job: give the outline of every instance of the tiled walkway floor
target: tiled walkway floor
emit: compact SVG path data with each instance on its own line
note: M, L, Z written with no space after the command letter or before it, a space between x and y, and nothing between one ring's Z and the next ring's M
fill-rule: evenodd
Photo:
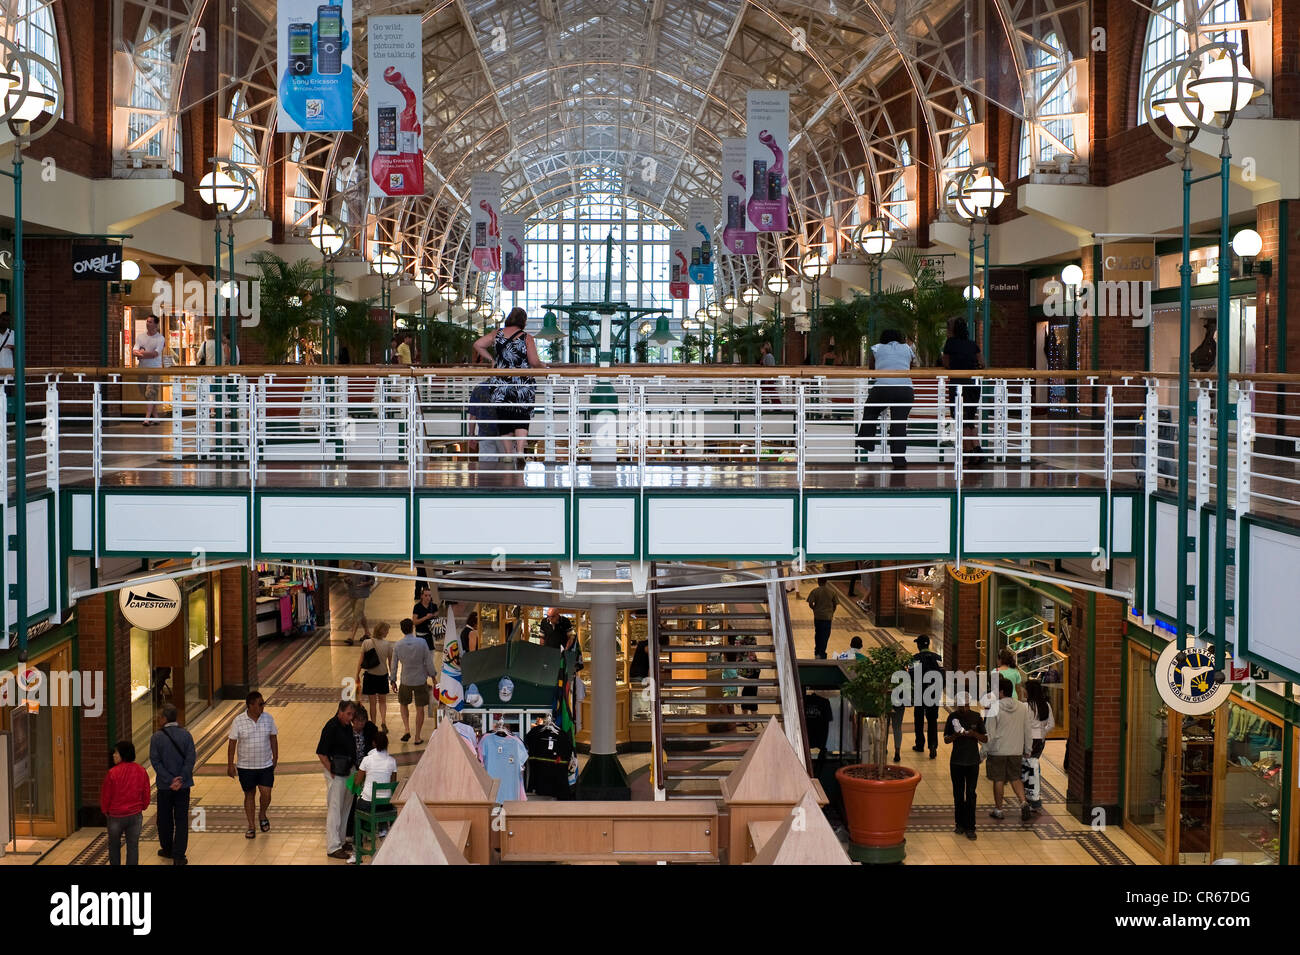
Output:
M948 766L949 748L941 740L936 760L912 751L912 725L910 712L905 718L901 763L921 773L907 832L907 860L908 864L1083 864L1154 865L1158 862L1117 826L1096 831L1069 815L1065 806L1064 741L1050 741L1040 762L1044 782L1043 813L1022 825L1008 786L1005 820L993 820L986 814L992 807L992 785L981 774L977 818L979 837L975 842L953 833L953 800ZM865 646L893 641L914 653L913 637L893 628L876 628L868 615L858 607L842 605L836 612L829 647L830 656L847 648L852 635L862 636ZM799 594L789 594L790 615L798 657L803 660L814 656L813 620L805 598L815 584L801 581ZM837 583L842 596L847 594L847 583ZM859 585L854 601L863 597L863 588Z
M246 840L241 791L225 774L226 734L230 721L243 705L230 702L217 706L194 729L201 756L191 805L198 811L188 853L191 864L345 864L326 857L324 834L324 780L314 750L321 728L334 711L343 679L354 674L361 650L344 644L342 636L325 633L279 681L261 686L279 729L280 759L270 814L272 831ZM910 738L904 735L903 762L922 773L907 836L909 864L1154 864L1154 860L1117 828L1096 832L1069 816L1062 801L1066 781L1060 765L1065 744L1053 741L1044 756L1045 811L1030 824L1021 824L1013 811L1001 822L987 818L992 792L982 780L979 841L973 842L952 833L952 801L944 745L935 761L910 750ZM42 864L107 864L104 830L83 828L43 857ZM830 648L833 653L847 647L849 637L859 633L867 643L901 639L898 630L873 627L865 614L856 608L842 607L837 613ZM371 621L387 620L394 625L411 610L413 587L403 580L377 584L367 607ZM402 729L395 700L390 698L387 720L401 780L410 773L423 747L397 741ZM812 616L805 602L792 592L790 610L799 658L813 657ZM636 792L644 787L649 754L627 754L621 758ZM141 864L167 864L157 857L154 813L149 812L141 844Z

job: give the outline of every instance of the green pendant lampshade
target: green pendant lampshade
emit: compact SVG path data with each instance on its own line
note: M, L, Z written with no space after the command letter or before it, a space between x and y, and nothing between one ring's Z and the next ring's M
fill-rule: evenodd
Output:
M558 327L558 319L554 312L548 310L543 317L543 324L541 330L535 335L535 339L547 341L563 339L564 335Z
M668 317L662 315L657 318L654 332L649 336L648 340L652 343L659 346L666 346L680 344L670 330Z

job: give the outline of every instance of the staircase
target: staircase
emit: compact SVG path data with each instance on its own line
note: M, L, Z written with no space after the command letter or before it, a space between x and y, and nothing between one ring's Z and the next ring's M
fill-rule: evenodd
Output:
M782 723L800 753L807 754L794 658L789 640L784 591L780 581L748 573L731 573L710 569L660 568L656 568L655 579L660 586L707 583L723 575L751 577L754 583L673 593L651 593L651 657L658 662L654 699L657 747L656 781L661 799L719 798L720 783L735 767L772 716ZM757 712L743 712L742 703L757 704Z

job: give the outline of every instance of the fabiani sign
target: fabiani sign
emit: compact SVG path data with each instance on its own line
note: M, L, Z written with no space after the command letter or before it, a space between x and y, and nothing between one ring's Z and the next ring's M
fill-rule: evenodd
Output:
M179 613L181 601L180 589L174 580L167 579L138 584L128 584L119 591L119 606L127 620L133 626L148 631L159 631L171 624Z

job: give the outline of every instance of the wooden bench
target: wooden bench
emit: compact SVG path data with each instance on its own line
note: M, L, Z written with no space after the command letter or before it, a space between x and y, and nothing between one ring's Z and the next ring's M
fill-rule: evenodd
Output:
M499 833L502 862L531 862L666 861L717 862L719 858L718 819L716 804L709 800L678 802L622 801L514 801L503 803L504 830Z

